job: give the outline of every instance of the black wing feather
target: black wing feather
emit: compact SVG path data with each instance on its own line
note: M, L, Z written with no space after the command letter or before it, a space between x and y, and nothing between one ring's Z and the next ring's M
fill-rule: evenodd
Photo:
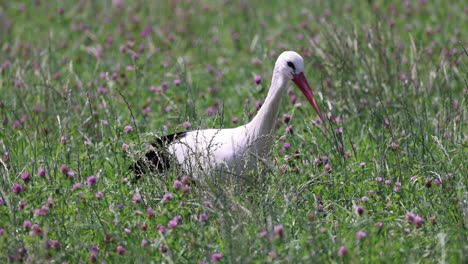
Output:
M140 159L132 165L131 164L130 168L135 174L137 179L141 177L144 173L151 172L157 172L162 174L170 168L171 162L171 154L167 152L167 147L176 140L183 138L187 135L188 131L179 132L172 134L159 137L152 143L153 149L147 152L144 157Z

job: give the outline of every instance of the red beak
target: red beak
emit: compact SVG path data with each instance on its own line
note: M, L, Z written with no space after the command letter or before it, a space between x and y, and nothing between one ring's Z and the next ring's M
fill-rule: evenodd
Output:
M298 87L310 103L322 121L324 121L323 117L318 106L311 88L310 87L306 78L302 72L297 74L293 74L293 78L292 80Z

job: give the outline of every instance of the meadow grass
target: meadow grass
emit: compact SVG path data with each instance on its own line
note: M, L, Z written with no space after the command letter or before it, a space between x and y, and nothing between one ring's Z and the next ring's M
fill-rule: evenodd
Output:
M235 263L377 263L460 263L468 261L467 118L468 71L467 60L468 6L462 1L360 1L344 3L333 1L114 1L1 1L0 6L0 176L0 262L11 262L204 263L214 262ZM189 129L236 126L248 122L255 114L267 92L275 59L284 50L295 50L304 57L306 74L327 119L323 124L293 86L283 101L271 158L244 178L213 175L193 184L189 178L172 169L163 177L147 174L136 182L128 168L145 150L146 145L157 136Z

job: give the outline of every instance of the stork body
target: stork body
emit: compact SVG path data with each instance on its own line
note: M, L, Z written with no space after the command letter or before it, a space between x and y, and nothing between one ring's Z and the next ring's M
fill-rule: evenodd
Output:
M267 158L272 146L276 121L279 111L281 100L291 80L299 87L321 119L321 114L309 85L303 73L304 65L302 57L294 51L286 51L281 54L275 64L271 86L265 101L252 121L247 124L235 128L223 129L211 129L188 131L160 138L154 147L146 156L151 166L161 172L167 169L169 159L164 155L170 155L181 165L183 170L195 178L199 177L215 169L219 169L236 175L240 175L256 167L258 159ZM133 167L136 173L141 174L144 162L140 161ZM166 163L163 167L161 163Z

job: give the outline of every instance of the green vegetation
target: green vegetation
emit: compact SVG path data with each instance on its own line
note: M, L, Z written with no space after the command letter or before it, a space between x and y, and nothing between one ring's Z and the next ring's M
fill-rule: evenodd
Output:
M0 10L0 262L37 262L180 263L216 262L233 263L329 263L385 263L462 263L468 261L468 137L467 122L468 68L467 61L468 5L463 1L361 1L346 4L338 1L156 1L112 1L1 1ZM237 126L249 121L256 114L256 106L265 98L276 58L284 50L295 50L305 58L305 72L322 110L329 118L323 125L295 86L283 100L272 158L247 178L206 178L195 184L172 170L166 176L146 175L136 182L128 168L155 136L187 129Z

